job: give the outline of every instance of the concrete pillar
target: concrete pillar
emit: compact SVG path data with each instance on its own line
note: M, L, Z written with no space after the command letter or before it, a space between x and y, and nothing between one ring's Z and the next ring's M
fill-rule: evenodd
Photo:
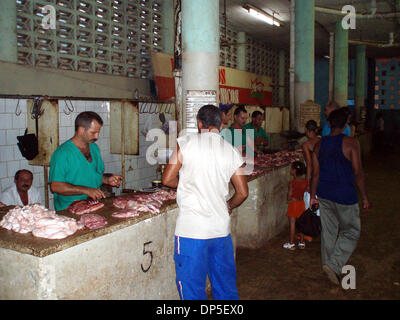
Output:
M285 62L285 52L284 50L280 50L279 55L279 103L278 101L280 107L285 105L285 87L283 87L285 84L285 77L286 73Z
M187 90L214 90L218 93L219 72L219 43L220 39L219 30L219 1L211 0L182 0L182 72L183 94L183 102L185 106ZM184 115L184 122L187 122L186 115ZM216 98L218 101L218 94Z
M17 63L18 59L17 48L17 28L16 11L16 0L1 0L0 5L0 60Z
M175 30L174 15L174 0L163 0L162 11L163 26L162 31L162 42L163 52L169 54L173 55L174 53Z
M246 71L246 45L240 45L236 48L238 48L237 56L238 60L238 69L244 71ZM244 32L238 32L238 43L246 43L246 33Z
M299 127L300 115L300 104L301 104L308 100L314 100L314 72L315 50L314 51L315 33L314 29L315 21L315 13L314 8L315 4L315 0L296 0L296 6L295 11L296 15L295 26L295 94L295 129L301 131L305 129Z
M334 70L335 68L334 77L334 98L337 103L341 106L346 106L348 98L348 30L343 28L341 21L336 23L335 30L335 63Z
M332 101L334 97L334 33L332 32L330 32L329 45L329 99L327 100Z
M356 66L355 70L356 74L355 81L355 118L358 122L361 118L361 107L364 107L365 91L365 83L366 61L366 45L358 45L356 48Z

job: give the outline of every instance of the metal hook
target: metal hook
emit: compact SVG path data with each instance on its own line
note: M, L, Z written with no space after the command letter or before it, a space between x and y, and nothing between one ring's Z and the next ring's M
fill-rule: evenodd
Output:
M166 105L163 104L159 104L159 113L162 114L160 113L165 113L166 112L164 106Z
M165 112L170 113L171 113L172 105L172 103L168 103L167 108L168 106L168 109L166 108L168 111Z
M43 98L41 97L37 97L33 99L33 103L31 109L31 119L38 119L43 115L44 111L44 110L41 109L41 107L43 103Z
M152 113L157 114L158 112L158 104L154 103L152 104L154 111L153 109L151 113L154 114Z
M70 99L66 100L65 99L65 104L67 108L67 109L66 111L65 106L63 110L64 114L69 115L74 111L74 107ZM68 106L68 101L69 101L71 106Z
M69 115L73 112L70 111L68 112L65 108L65 106L63 110L64 114ZM65 102L66 106L67 104L67 108L69 111L69 108L66 101Z
M22 112L22 110L19 105L20 103L20 99L18 99L18 100L15 112L16 116L19 116Z
M149 111L150 104L149 106L148 102L144 102L144 111L142 112L146 113L150 112ZM146 108L147 106L147 110Z
M68 105L66 102L67 107L70 112L70 113L74 112L74 107L70 99L67 100L70 102L71 107L68 107Z

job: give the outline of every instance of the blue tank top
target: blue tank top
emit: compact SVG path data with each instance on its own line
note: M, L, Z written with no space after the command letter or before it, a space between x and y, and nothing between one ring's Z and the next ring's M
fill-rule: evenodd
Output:
M344 156L342 149L343 140L345 136L344 134L338 134L340 135L322 137L318 156L320 168L320 177L317 192L317 196L343 205L352 205L358 202L358 197L354 181L354 175L351 161Z

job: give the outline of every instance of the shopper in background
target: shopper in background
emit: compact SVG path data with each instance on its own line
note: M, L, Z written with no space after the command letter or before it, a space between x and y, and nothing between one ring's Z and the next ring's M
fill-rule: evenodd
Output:
M331 101L327 103L325 107L325 114L327 121L328 119L331 112L340 108L339 104L335 101ZM328 120L325 124L322 131L322 136L326 136L330 134L331 133L331 129L329 125L329 124ZM346 126L343 133L347 136L350 136L351 134L351 130L349 126L347 124Z
M312 158L313 173L311 183L311 196L310 205L319 204L322 231L321 232L321 257L323 269L330 281L336 284L340 284L339 276L351 255L355 249L360 235L360 223L358 197L355 185L357 185L362 197L362 207L367 210L371 207L367 194L361 162L359 141L343 134L348 118L345 110L339 109L332 112L328 119L331 130L330 135L323 137L315 146Z
M306 190L308 182L304 177L306 173L306 169L304 163L300 161L296 161L291 164L290 174L293 178L289 183L287 199L288 201L288 207L287 211L286 216L288 216L290 233L289 237L289 241L283 245L283 248L291 250L295 250L296 246L294 242L296 228L295 227L296 219L300 217L305 211L304 194ZM305 249L304 234L300 234L300 240L298 244L299 249Z

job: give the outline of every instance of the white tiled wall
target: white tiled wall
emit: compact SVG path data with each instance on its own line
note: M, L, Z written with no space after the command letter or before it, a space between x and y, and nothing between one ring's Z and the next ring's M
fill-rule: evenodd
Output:
M41 194L42 202L44 205L44 176L43 167L39 166L30 166L25 158L21 154L17 145L17 136L24 134L27 125L26 121L27 117L27 105L26 100L20 100L19 105L22 112L18 117L15 112L18 100L12 99L0 99L0 192L12 185L15 172L21 169L27 169L33 172L34 176L34 180L33 185L39 189ZM59 101L59 130L60 144L71 138L74 134L74 122L76 117L80 112L87 111L96 111L102 118L104 123L97 143L101 150L102 157L105 165L105 172L110 173L121 174L121 155L110 154L110 103L107 101L72 101L75 110L70 114L66 115L63 110L66 109L65 101ZM157 177L156 166L148 163L145 157L147 148L154 142L146 140L142 133L139 133L140 138L139 143L139 156L125 155L126 181L126 188L134 188L136 189L151 186L151 181ZM150 117L153 128L157 126L157 118L148 114L139 114L139 132L142 132L146 120ZM49 190L49 204L50 208L54 208L52 194ZM118 195L121 191L122 188L114 188L114 192Z

